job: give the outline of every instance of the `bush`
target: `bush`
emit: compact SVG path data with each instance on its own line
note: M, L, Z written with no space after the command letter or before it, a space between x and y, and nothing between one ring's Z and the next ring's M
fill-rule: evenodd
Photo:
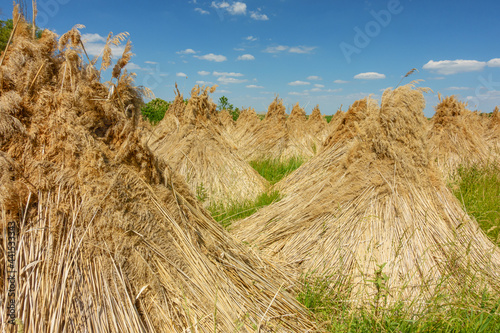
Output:
M149 120L151 123L156 124L164 118L165 114L169 107L170 103L159 98L157 98L152 100L142 107L141 112L144 118Z

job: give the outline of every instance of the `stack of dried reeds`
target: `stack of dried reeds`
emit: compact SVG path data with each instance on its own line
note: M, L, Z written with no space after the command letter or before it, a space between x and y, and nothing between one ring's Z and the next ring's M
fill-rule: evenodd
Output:
M14 222L16 229L10 241L15 249L15 273L8 266L7 234L1 235L0 280L0 329L8 332L7 303L15 299L15 316L23 324L22 332L125 332L292 331L306 331L314 328L303 309L287 291L291 283L285 276L230 237L200 206L182 179L142 144L138 132L140 96L132 84L132 76L122 69L130 55L130 42L115 68L112 80L106 84L100 83L100 72L82 59L81 37L76 27L57 41L55 34L45 29L41 39L32 40L28 24L21 20L0 70L0 223L3 231L9 222ZM15 298L8 296L5 277L8 270L15 278ZM15 11L14 22L21 18Z
M485 139L485 135L486 130L480 116L468 110L466 104L457 100L455 96L451 96L444 98L439 97L440 103L437 105L435 114L431 121L431 125L428 135L429 148L437 163L438 168L442 171L444 177L448 176L460 165L467 165L477 163L483 163L488 161L493 157L490 149Z
M312 135L321 143L324 141L328 134L327 124L328 125L326 120L321 113L320 108L319 110L319 105L316 105L308 119L307 124L307 128Z
M298 157L303 158L311 158L316 152L316 150L321 144L320 140L316 138L312 131L309 127L309 123L304 109L297 102L286 121L286 128L288 135L288 141L284 150L281 154L282 158L294 158Z
M314 147L305 125L306 121L299 115L301 107L297 106L297 116L294 116L290 122L287 122L286 108L283 104L282 100L276 97L268 107L268 111L263 121L259 122L257 117L254 111L242 112L237 122L236 129L234 133L234 140L238 146L238 150L240 154L245 160L249 161L270 159L273 160L287 160L294 157L309 158L315 154ZM295 134L291 134L290 127L294 133ZM305 119L305 112L303 116Z
M381 108L371 107L367 100L360 101L351 106L329 147L288 177L303 177L295 182L295 188L281 201L262 209L252 216L235 224L233 232L241 239L295 268L298 274L306 272L329 278L333 285L350 296L353 306L369 306L382 297L389 302L401 302L415 308L421 303L445 290L449 296L465 285L478 292L484 285L491 291L500 292L500 251L479 228L476 222L467 216L440 176L428 149L423 111L425 102L422 92L408 85L384 92Z
M176 172L183 176L192 190L205 205L218 204L227 205L234 201L239 202L254 200L268 188L268 182L262 177L245 161L240 157L226 130L220 121L216 106L208 95L209 90L214 91L215 86L210 89L196 86L191 92L191 96L184 110L178 113L183 115L180 119L176 118L169 109L165 118L158 125L149 144L154 153L169 164ZM178 94L177 100L183 100Z

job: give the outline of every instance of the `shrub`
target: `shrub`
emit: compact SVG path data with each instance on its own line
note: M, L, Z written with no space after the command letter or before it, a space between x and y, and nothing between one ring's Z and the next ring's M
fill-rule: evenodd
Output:
M162 120L170 104L170 103L159 98L157 98L152 100L142 107L141 112L144 118L149 120L151 123L155 124Z

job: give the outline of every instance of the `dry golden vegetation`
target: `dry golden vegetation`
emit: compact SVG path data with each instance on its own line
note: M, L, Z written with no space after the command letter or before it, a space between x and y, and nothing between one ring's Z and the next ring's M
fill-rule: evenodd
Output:
M416 82L385 91L380 102L368 97L354 102L345 113L340 108L328 124L317 105L310 116L296 103L288 117L281 98L274 98L263 121L251 107L242 111L236 123L227 111L218 112L210 95L217 87L194 87L186 103L179 89L160 123L152 126L139 115L149 89L134 86L134 75L125 69L132 56L132 45L127 33L109 34L101 56L91 59L87 56L78 25L60 37L46 29L38 40L15 6L16 29L0 62L0 223L3 231L0 242L0 330L30 332L292 332L352 331L363 332L497 331L500 326L500 288L499 207L500 114L497 108L490 116L471 111L453 96L442 98L431 121L424 117L426 88L416 88ZM11 285L15 279L15 327L8 323ZM123 55L114 64L111 45L125 44ZM13 222L17 226L14 248L6 231ZM12 261L16 274L10 278Z

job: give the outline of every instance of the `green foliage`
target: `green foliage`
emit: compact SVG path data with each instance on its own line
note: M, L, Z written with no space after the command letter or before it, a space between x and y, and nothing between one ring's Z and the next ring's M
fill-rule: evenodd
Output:
M9 19L5 21L0 20L0 51L4 51L7 45L11 32L13 29L13 19ZM42 30L41 29L37 27L36 30L36 38L40 38L42 34Z
M327 123L330 123L331 119L332 119L333 115L328 115L323 117L326 119Z
M205 190L203 183L201 183L197 186L196 193L197 198L201 203L205 202L208 197L208 193L206 188Z
M149 120L151 123L155 124L162 120L168 108L171 103L165 101L159 98L156 98L149 102L141 108L141 112L144 118Z
M467 213L475 218L481 227L493 241L500 245L500 168L497 163L493 162L484 166L473 165L468 167L464 166L459 167L453 177L453 183L450 185L456 197L461 201L463 206Z
M250 162L250 164L258 173L272 184L274 184L298 168L303 164L304 160L299 157L295 157L288 160L284 161L274 159L270 159L254 161Z
M249 216L253 214L262 207L269 205L274 202L278 201L282 198L277 190L269 193L267 192L260 195L255 201L233 202L227 205L219 204L211 204L208 208L213 218L226 228L231 225L232 221L241 219Z
M226 110L230 113L234 121L235 121L239 118L240 112L239 108L234 108L234 106L233 105L229 103L228 98L224 96L223 96L219 98L219 103L217 107L217 108L219 111Z

